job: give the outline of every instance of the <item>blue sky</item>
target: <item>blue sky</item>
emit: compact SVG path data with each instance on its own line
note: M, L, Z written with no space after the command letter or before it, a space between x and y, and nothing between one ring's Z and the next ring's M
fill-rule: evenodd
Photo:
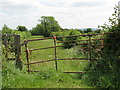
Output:
M87 27L93 28L97 28L98 25L103 25L105 21L106 23L109 17L110 17L114 11L113 7L118 4L119 0L0 0L0 29L2 28L4 24L9 25L7 26L13 29L14 29L19 25L23 25L27 27L29 29L36 26L37 23L39 23L38 20L42 16L54 16L62 28L89 28Z

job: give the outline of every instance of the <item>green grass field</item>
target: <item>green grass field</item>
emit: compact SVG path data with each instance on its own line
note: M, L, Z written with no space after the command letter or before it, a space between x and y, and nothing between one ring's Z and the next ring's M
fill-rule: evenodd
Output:
M20 71L14 67L14 61L6 61L4 57L3 58L3 71L2 84L3 88L92 88L92 87L85 85L82 81L82 75L77 73L64 73L62 72L69 71L83 71L86 66L89 62L90 61L84 60L72 60L58 61L58 71L56 71L55 67L55 63L54 61L50 62L47 62L38 64L34 64L30 66L31 70L38 70L41 72L35 72L27 73L27 66L24 65L23 69L24 70ZM33 62L45 60L49 60L54 59L54 49L46 49L44 50L32 51L29 59L31 63L32 62ZM58 47L57 50L57 58L61 59L62 58L72 58L79 57L83 58L85 56L81 55L77 55L77 47L74 47L70 49L66 49ZM40 48L49 47L53 46L53 41L52 39L48 39L46 40L30 42L28 44L28 48L31 49L35 49ZM26 57L25 48L23 45L22 50L22 54L21 56L24 63L24 64L28 62L26 62ZM41 38L43 36L31 36L29 39ZM61 44L56 44L59 45Z

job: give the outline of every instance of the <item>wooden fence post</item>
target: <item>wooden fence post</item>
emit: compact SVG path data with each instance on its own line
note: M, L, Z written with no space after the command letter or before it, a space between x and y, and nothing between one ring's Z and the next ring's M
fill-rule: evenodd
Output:
M20 40L20 35L14 35L14 39L15 51L15 65L17 69L18 67L21 71L23 67L23 63L22 63L20 55L21 55L21 51Z
M53 35L54 43L54 56L56 68L56 71L58 71L57 61L57 57L56 44L56 36Z

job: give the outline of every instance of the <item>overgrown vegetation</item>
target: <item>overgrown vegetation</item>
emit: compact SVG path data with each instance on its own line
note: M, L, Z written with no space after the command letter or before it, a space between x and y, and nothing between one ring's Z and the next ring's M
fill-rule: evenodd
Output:
M104 44L108 45L110 46L107 46L101 47L97 50L99 46L102 42L100 41L92 41L92 58L96 58L99 60L89 62L89 61L58 61L58 66L59 71L57 73L55 70L55 63L53 62L45 63L41 65L39 64L35 65L31 65L32 70L40 70L40 72L36 73L29 73L29 75L26 71L27 69L26 65L23 70L24 71L20 71L14 67L14 62L12 61L8 61L4 58L4 54L3 53L2 62L3 60L2 65L3 69L2 71L3 85L2 83L3 88L56 88L85 88L90 87L111 88L120 88L120 77L119 79L120 71L120 64L119 66L120 60L120 23L119 25L117 21L118 15L118 9L119 8L115 7L115 13L113 14L113 18L109 18L109 22L108 24L106 23L102 26L102 30L99 29L94 31L93 30L89 28L84 30L84 31L77 29L62 29L59 25L55 18L51 16L49 17L45 16L41 17L40 22L40 24L38 24L31 30L29 32L25 26L18 26L16 30L11 29L5 25L3 26L2 31L3 34L20 34L21 38L21 40L28 39L34 39L43 37L53 37L53 35L57 36L66 36L73 35L88 34L110 32L114 33L113 34L101 36L95 36L91 37L91 39L102 38L104 37L109 38L113 38L111 39L104 40ZM81 40L89 39L89 37L85 36L81 37L75 37L57 38L57 41L69 41L76 40L73 42L64 42L63 45L65 45L64 48L57 48L57 58L77 58L75 57L83 58L87 57L88 59L88 49L89 49L88 45L76 46L74 45L81 43L87 43L84 41L79 42L75 41L78 40L83 39ZM53 49L48 49L50 50L45 50L30 52L32 53L30 59L31 62L39 61L44 60L49 60L54 58L54 54ZM53 40L48 39L48 40L32 42L28 44L28 48L33 49L34 49L34 47L38 48L42 48L46 47L53 46ZM84 71L85 69L86 73L82 75L80 74L66 74L61 72L66 71ZM26 63L26 59L25 52L24 53L25 49L26 48L22 47L22 55L21 56L24 63ZM34 35L40 35L38 36L31 36L31 34ZM12 37L8 39L12 40ZM62 45L60 42L58 45Z
M113 9L115 9L115 14L113 14L113 18L110 18L109 20L109 24L104 24L104 26L102 26L103 30L109 32L113 32L113 34L107 35L104 36L107 38L111 38L113 39L109 39L105 40L104 44L113 44L109 46L104 46L104 48L99 52L97 56L98 58L98 60L96 61L92 61L86 70L88 72L87 74L83 76L83 78L85 81L86 82L87 80L87 84L98 87L103 88L120 88L120 81L119 77L120 73L120 64L119 66L120 60L120 27L117 20L118 14L118 9L117 7Z
M86 85L83 83L82 82L80 78L79 80L79 74L67 74L62 72L67 71L82 71L84 68L89 62L87 61L66 61L58 61L58 70L56 73L55 69L55 65L54 61L52 62L43 63L39 64L31 65L31 69L34 70L38 70L41 72L32 72L28 74L26 71L27 70L27 66L24 65L24 67L22 71L21 72L17 69L16 69L14 65L14 61L7 61L3 56L2 60L3 60L2 64L3 62L2 79L2 87L5 88L91 88L91 87ZM54 57L54 49L47 49L49 50L44 50L36 51L32 52L30 58L30 62L34 62L37 61L53 59ZM69 58L76 57L76 49L75 47L70 49L57 48L57 57L60 58ZM42 40L44 41L40 41L30 42L28 45L29 49L38 48L48 47L53 45L53 40ZM25 49L26 48L22 47L22 54L21 58L23 61L25 65L26 62ZM43 36L32 36L28 38L31 39L41 38ZM83 56L78 56L81 57L85 57Z
M19 34L21 39L21 40L29 38L31 35L31 34L28 30L27 32L27 28L24 26L18 26L16 30L13 30L6 25L4 25L2 29L2 34ZM9 37L10 40L13 40L11 39L13 38Z

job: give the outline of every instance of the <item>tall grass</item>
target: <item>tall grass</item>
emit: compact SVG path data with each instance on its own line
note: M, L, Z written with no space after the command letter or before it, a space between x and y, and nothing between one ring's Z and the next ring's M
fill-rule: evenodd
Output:
M3 56L2 63L3 68L2 75L2 82L3 80L2 87L5 88L90 88L90 86L87 86L82 82L80 74L74 74L62 73L65 71L82 71L87 64L90 62L86 61L83 61L75 60L69 61L71 60L63 61L58 61L58 71L55 71L55 62L50 62L33 65L31 65L31 69L34 70L38 70L41 72L32 72L30 73L26 72L27 68L25 65L22 71L20 71L14 67L14 61L7 61ZM44 50L34 51L32 52L30 58L30 62L34 62L37 61L53 59L54 57L54 50L52 49L47 49L49 50ZM76 55L75 48L68 49L58 48L57 49L57 57L60 58L69 58L76 57ZM28 43L29 50L30 49L39 48L53 46L53 40L47 39L49 40L37 41ZM22 47L22 54L21 56L24 63L24 64L26 63L25 48L26 47ZM33 36L28 39L42 38L40 37L42 36ZM82 57L84 56L80 56L78 57Z

